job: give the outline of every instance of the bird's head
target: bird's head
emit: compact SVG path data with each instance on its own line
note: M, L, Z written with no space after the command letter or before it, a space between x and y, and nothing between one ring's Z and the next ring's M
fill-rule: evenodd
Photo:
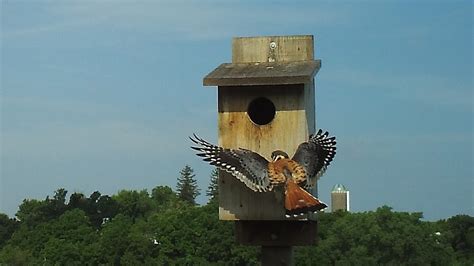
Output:
M285 159L289 158L288 154L280 150L277 150L272 152L271 157L273 161L276 161L280 159Z

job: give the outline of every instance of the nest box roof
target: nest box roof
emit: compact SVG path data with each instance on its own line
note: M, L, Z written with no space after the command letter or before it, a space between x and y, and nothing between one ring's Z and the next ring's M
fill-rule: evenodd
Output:
M321 60L309 60L307 61L302 61L262 63L226 63L222 64L206 76L203 80L203 86L239 86L262 85L302 84L311 82L313 78L321 67Z

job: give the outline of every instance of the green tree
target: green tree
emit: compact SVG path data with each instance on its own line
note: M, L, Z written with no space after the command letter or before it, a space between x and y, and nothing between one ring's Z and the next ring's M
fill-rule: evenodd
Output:
M16 220L0 213L0 265L67 265L72 264L103 265L258 265L260 254L259 248L239 245L235 242L233 223L218 221L218 202L212 199L206 206L196 206L181 200L171 188L164 186L156 186L150 196L146 190L134 191L123 190L111 197L95 192L87 197L80 193L73 193L66 204L66 189L55 190L55 195L42 200L24 200L19 209ZM300 247L295 248L295 265L472 265L474 261L474 218L467 215L459 215L435 222L424 221L421 213L394 212L389 206L383 206L374 211L355 213L346 212L324 213L319 214L318 246ZM188 166L182 171L182 175L194 180L192 169Z
M24 224L33 227L39 224L39 223L47 221L49 218L45 213L47 203L44 201L33 199L24 199L17 212L16 217Z
M145 242L153 244L139 249L135 248L137 256L146 253L151 254L154 264L189 265L208 265L212 264L225 265L256 265L259 249L255 247L240 246L235 243L235 237L233 231L233 223L219 221L218 216L218 207L216 203L211 203L201 207L188 205L178 209L172 208L160 213L155 213L149 216L146 223L136 224L132 229L134 235L141 236L145 236ZM130 255L126 260L131 261Z
M0 213L0 250L4 245L11 237L11 236L14 232L19 226L19 222L15 219L13 218L9 218L6 214Z
M31 265L35 260L31 252L28 250L23 249L18 246L10 245L6 245L4 248L0 249L0 265Z
M130 191L128 190L122 190L118 192L118 194L111 197L117 202L118 206L119 213L126 215L132 218L133 222L138 218L142 218L147 216L153 209L153 202L146 190L137 191L135 190Z
M216 168L212 170L210 177L210 183L206 192L206 196L208 196L210 200L210 201L219 199L218 198L219 186L219 172L217 168Z
M97 235L96 230L92 227L89 219L84 211L79 209L73 209L66 212L57 219L48 224L50 234L49 237L44 239L45 244L40 253L40 258L42 258L44 263L49 264L71 265L72 264L97 264L99 256L98 241L99 236Z
M94 227L99 228L105 220L108 220L112 218L118 213L119 207L119 203L111 197L107 195L101 195L101 192L96 191L91 194L89 198L86 199L86 205L84 210L88 215L90 220Z
M43 222L45 222L58 217L64 213L67 209L66 201L66 197L67 191L61 187L60 189L56 190L54 195L51 200L48 195L45 200L41 201L33 199L25 199L20 206L16 216L19 220L28 225L33 227Z
M176 194L170 187L166 186L158 186L152 189L151 198L153 201L155 205L155 210L159 212L163 211L167 209L172 208L179 207L181 202L178 198Z
M195 199L200 193L197 184L197 182L194 177L195 177L193 169L188 165L186 165L180 172L180 177L178 177L177 188L178 197L182 200L191 204L194 205L196 204Z
M374 212L354 213L334 213L320 215L320 240L318 246L298 249L296 253L298 264L305 265L315 264L330 265L342 264L347 265L450 265L454 263L453 251L448 242L436 237L436 232L441 228L433 223L421 221L422 215L417 213L393 212L390 207L384 206ZM336 217L326 217L327 215Z
M94 264L96 262L98 247L96 245L98 238L96 231L91 225L89 220L84 211L77 209L67 211L59 217L32 226L25 223L21 223L19 228L15 232L0 253L0 262L4 261L8 261L14 264L19 261L20 257L24 256L20 264L66 264L90 263Z
M47 203L44 214L48 217L48 219L59 217L61 215L67 210L66 199L67 192L68 191L63 188L58 188L60 189L56 190L54 195L52 199L50 199L47 195L45 202Z
M73 209L77 208L79 209L86 210L87 208L87 198L81 193L76 193L78 192L71 194L68 204L68 209Z
M466 215L457 215L448 219L444 222L444 226L445 230L440 230L440 235L447 234L450 238L450 243L452 247L456 252L456 255L460 261L464 262L470 265L474 264L474 217Z
M99 250L101 255L99 261L102 264L112 264L119 265L121 258L125 253L130 242L129 234L132 226L133 226L133 222L131 217L123 214L119 214L110 221L105 223L100 233Z

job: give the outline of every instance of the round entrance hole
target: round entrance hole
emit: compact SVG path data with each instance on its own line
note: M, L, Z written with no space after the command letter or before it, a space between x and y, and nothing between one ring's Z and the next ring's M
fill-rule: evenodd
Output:
M248 107L247 112L249 117L251 121L258 125L265 125L269 123L274 119L276 111L275 106L272 101L264 97L260 97L251 101Z

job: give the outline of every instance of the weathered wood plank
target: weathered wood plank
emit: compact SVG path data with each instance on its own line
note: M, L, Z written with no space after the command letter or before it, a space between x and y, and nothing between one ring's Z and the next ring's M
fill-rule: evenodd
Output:
M232 86L267 85L299 84L310 83L322 65L320 60L308 60L306 61L286 62L264 63L246 63L232 64L226 63L222 64L204 78L202 83L206 86Z
M314 39L312 35L295 35L293 36L276 36L242 37L233 38L232 49L232 62L235 63L262 62L278 62L295 61L314 60Z

